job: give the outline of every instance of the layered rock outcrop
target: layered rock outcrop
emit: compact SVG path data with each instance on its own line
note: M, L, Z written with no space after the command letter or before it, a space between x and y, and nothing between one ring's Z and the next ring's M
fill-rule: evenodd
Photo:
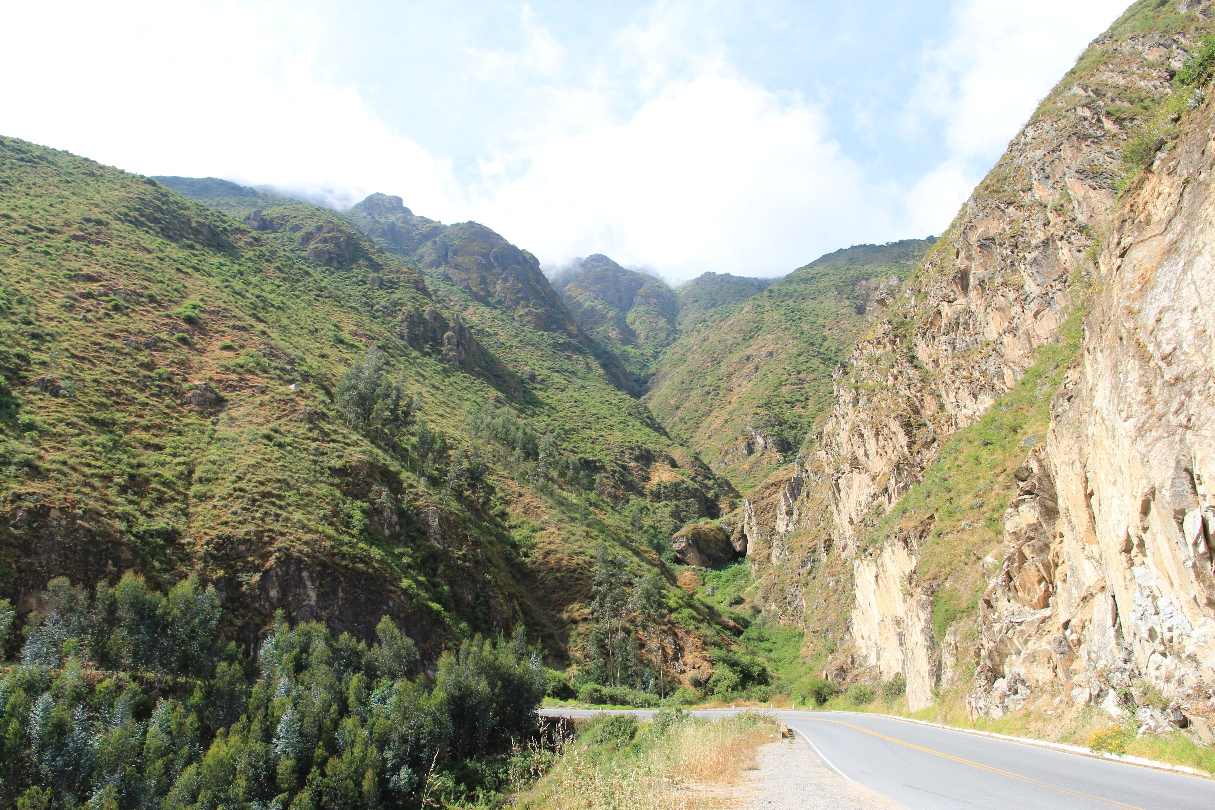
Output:
M1090 49L1042 105L939 242L835 375L835 403L823 428L807 445L813 462L785 471L786 487L769 487L767 501L744 504L757 520L750 544L790 548L805 561L794 575L751 554L768 591L798 592L808 627L829 622L840 611L822 594L853 595L845 631L826 646L847 657L851 677L906 677L911 709L930 706L938 689L958 682L956 672L978 664L972 710L997 714L1043 698L1102 702L1118 712L1117 691L1147 680L1176 701L1210 698L1215 601L1208 539L1215 507L1206 490L1215 441L1204 406L1211 387L1211 264L1209 239L1212 202L1207 192L1210 107L1189 112L1180 125L1189 132L1130 198L1117 195L1125 145L1149 126L1152 106L1173 92L1171 77L1208 26L1211 3L1163 9L1139 2ZM1086 278L1095 277L1080 367L1072 371L1054 402L1048 438L1025 436L1026 459L1006 482L1011 500L988 558L943 562L940 539L929 571L924 556L936 515L929 497L916 518L889 527L885 517L941 458L948 439L979 419L1028 372L1086 297ZM944 588L956 592L992 576L976 616L966 604L940 601ZM982 628L978 643L960 643L958 625ZM815 513L813 500L825 501L827 519Z

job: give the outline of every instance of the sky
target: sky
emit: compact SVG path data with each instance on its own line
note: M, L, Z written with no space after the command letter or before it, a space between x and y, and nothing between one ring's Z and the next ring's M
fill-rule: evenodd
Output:
M63 0L52 6L12 3L5 11L6 43L0 51L0 135L23 138L143 174L222 177L245 185L270 186L344 209L374 191L400 196L415 213L445 222L478 220L553 267L596 252L679 281L707 271L777 277L841 246L939 234L1037 105L1088 44L1120 15L1130 0L611 0L607 2L456 0L202 0Z

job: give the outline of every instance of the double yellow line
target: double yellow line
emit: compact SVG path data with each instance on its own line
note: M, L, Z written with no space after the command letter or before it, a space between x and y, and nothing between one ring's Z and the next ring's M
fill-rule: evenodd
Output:
M917 745L846 722L821 718L809 718L816 721L832 723L848 727L897 744L982 770L1021 781L1069 795L1129 810L1146 810L1137 806L1055 785L1041 780L1007 771Z

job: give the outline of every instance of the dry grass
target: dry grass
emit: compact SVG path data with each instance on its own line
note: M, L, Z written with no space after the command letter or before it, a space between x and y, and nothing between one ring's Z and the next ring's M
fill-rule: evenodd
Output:
M643 726L634 740L615 749L587 739L593 735L587 733L569 745L552 771L535 788L523 805L534 810L687 810L693 808L715 808L727 806L726 792L716 788L739 781L741 772L753 763L756 750L778 731L773 717L748 713L713 721L685 716L665 724L661 721Z

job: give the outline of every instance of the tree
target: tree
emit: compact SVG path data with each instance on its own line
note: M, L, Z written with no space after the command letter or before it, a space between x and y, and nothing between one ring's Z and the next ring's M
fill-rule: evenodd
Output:
M376 628L379 644L373 647L368 655L375 674L382 678L395 681L404 678L410 678L417 674L420 661L416 646L410 638L402 633L388 617L384 615Z
M639 576L634 581L633 592L628 605L629 610L638 616L640 627L649 640L647 647L655 660L658 693L660 697L666 697L665 660L665 620L668 613L663 582L657 573L652 572L647 576Z
M417 397L408 397L405 391L405 379L402 372L390 377L385 356L378 346L372 345L363 358L344 373L335 392L335 401L342 416L348 427L365 432L375 439L383 441L395 441L396 432L407 426L412 415L416 413L420 403Z
M625 620L631 611L630 602L633 581L628 574L627 561L623 556L609 552L604 545L597 550L592 586L591 612L594 624L588 637L586 656L594 681L611 686L631 685L636 668L636 657L630 650L631 629Z
M5 656L4 652L10 636L11 629L16 617L16 613L8 599L0 600L0 660L3 660Z

